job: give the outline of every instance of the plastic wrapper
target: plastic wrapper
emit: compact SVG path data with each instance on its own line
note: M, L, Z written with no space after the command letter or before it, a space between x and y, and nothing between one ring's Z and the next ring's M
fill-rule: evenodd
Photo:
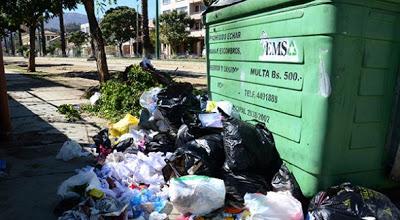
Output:
M224 206L225 196L225 188L224 181L219 179L203 176L199 176L191 175L178 178L175 178L171 180L169 193L170 199L174 206L180 213L185 214L189 213L200 216L205 215L209 213Z
M101 97L101 93L97 92L96 92L90 97L89 101L90 100L91 105L95 105L100 98Z
M282 162L276 148L272 134L264 125L260 124L253 125L234 118L231 118L224 122L224 133L223 131L224 139L224 145L226 160L225 159L224 169L228 171L239 172L249 172L262 175L266 177L266 179L271 180L281 166Z
M249 220L266 220L264 219L273 220L304 220L303 212L301 203L297 200L288 192L268 192L267 195L257 194L245 194L244 198L246 206L250 211L251 215Z
M147 109L151 114L155 111L157 107L157 103L158 99L157 97L158 93L163 89L156 87L144 92L141 96L139 100L139 102L142 107Z
M211 113L207 114L199 114L199 120L200 120L203 127L221 128L223 127L222 121L222 117L220 113Z
M98 178L94 172L93 173L93 168L86 170L82 170L77 174L71 177L66 180L60 185L58 189L57 194L63 198L80 197L87 192L93 189L99 189L101 188L101 184Z
M311 200L308 211L308 219L313 220L349 220L368 219L389 220L400 219L400 211L386 196L373 190L358 186L354 186L349 183L345 183L339 186L334 186L323 192L320 192Z
M59 152L56 156L56 159L61 159L65 161L68 161L74 158L86 156L88 156L91 154L88 152L84 152L81 146L76 141L72 140L67 140L69 141L64 142Z
M137 126L140 120L130 114L127 114L125 117L116 123L109 126L109 131L111 136L115 137L119 137L124 134L129 132L129 128L132 127Z

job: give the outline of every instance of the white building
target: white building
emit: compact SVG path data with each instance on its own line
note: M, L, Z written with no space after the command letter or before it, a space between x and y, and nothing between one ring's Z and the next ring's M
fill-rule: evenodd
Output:
M197 56L201 56L203 51L204 45L205 30L203 26L201 13L205 10L205 7L202 0L160 0L160 9L161 13L171 12L169 11L175 10L187 13L191 18L195 20L195 24L191 30L190 37L195 38L195 42L192 43L190 48L188 52L193 55ZM162 44L161 48L163 53L168 56L171 55L171 50L170 45ZM180 53L186 53L185 48L180 48Z

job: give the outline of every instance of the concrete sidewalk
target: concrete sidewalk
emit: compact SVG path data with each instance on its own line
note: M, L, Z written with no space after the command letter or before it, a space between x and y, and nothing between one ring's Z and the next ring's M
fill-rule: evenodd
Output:
M57 112L57 106L64 104L79 104L87 101L80 98L83 92L66 86L42 79L31 78L6 70L10 109L13 127L12 140L8 142L0 141L0 160L6 160L9 176L0 179L0 211L1 219L39 219L44 220L57 218L51 213L58 202L56 192L58 187L64 180L73 175L75 169L83 167L90 162L90 158L81 158L66 162L56 160L55 156L65 140L70 139L75 140L83 145L91 144L91 136L97 133L100 128L94 123L83 120L75 123L69 123L62 115Z

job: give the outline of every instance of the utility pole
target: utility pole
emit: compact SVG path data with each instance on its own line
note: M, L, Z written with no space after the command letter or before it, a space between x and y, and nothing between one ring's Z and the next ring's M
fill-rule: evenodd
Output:
M160 27L159 22L159 0L156 0L156 59L160 60L160 46L159 31Z
M10 136L11 128L11 123L9 110L8 101L7 90L5 74L4 67L3 59L3 55L1 41L0 42L0 140L8 140Z
M139 58L140 57L139 54L139 1L137 0L136 7L136 54Z

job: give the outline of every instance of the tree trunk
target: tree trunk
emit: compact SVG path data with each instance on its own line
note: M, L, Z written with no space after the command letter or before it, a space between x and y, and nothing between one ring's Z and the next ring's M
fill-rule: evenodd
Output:
M93 37L92 36L90 40L91 50L91 57L95 58L96 56L96 50Z
M41 43L43 56L46 56L47 55L46 46L46 39L44 27L44 20L42 19L40 23L41 37Z
M4 68L3 58L2 47L2 43L0 39L0 140L8 140L9 138L12 127L11 126L10 114L8 100L7 89L7 85Z
M36 54L35 47L35 42L36 24L31 24L31 26L29 26L29 43L30 41L29 50L29 57L28 72L34 72L36 71L35 66L35 58Z
M122 43L119 43L118 47L119 47L120 56L123 57L124 57L123 51L122 48Z
M42 56L42 54L41 39L40 28L39 26L41 25L37 26L37 31L36 35L37 37L37 41L39 56Z
M7 38L5 35L3 38L4 42L5 52L8 56L9 54L9 50Z
M84 4L88 19L89 23L91 36L92 36L95 47L96 62L97 66L98 74L100 83L104 83L105 81L109 80L110 76L109 75L104 44L104 40L95 15L94 8L94 0L83 0L82 3Z
M22 37L21 29L19 29L18 32L19 48L20 50L20 55L23 56L24 56L22 48L23 44Z
M150 54L150 40L148 24L148 2L147 0L143 0L141 1L142 5L142 18L143 42L143 49L142 56L146 56Z
M10 32L10 42L11 52L12 56L15 56L15 47L13 35L13 32Z
M62 4L60 10L59 15L59 19L60 33L61 49L62 53L62 57L67 57L66 50L65 32L64 22L63 13L63 11Z

